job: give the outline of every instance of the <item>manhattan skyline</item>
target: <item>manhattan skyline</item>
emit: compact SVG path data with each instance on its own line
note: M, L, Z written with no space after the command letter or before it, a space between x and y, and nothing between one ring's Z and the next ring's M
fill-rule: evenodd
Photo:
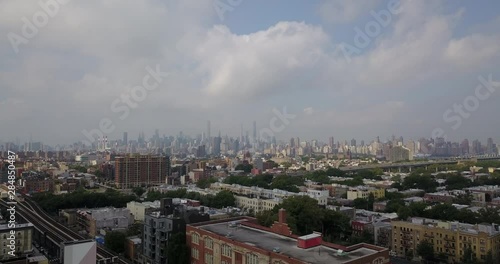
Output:
M83 132L99 128L102 119L110 120L114 129L105 136L118 140L126 130L132 139L144 130L148 135L156 129L167 135L176 135L180 132L194 136L207 129L207 120L211 121L211 137L220 132L235 137L247 132L252 136L254 120L258 130L270 127L270 122L276 116L273 108L296 116L275 137L282 140L297 137L327 141L330 136L344 140L363 139L368 142L377 136L383 139L393 134L413 139L437 137L434 131L441 129L450 141L493 139L500 142L500 121L497 117L500 107L500 63L499 3L494 0L479 4L465 1L396 1L397 8L391 9L391 1L376 0L370 1L243 1L222 11L211 1L163 1L155 0L140 2L127 0L120 3L120 12L102 1L72 2L64 5L43 25L33 24L37 32L34 37L26 37L24 16L29 20L42 9L37 3L25 4L20 1L3 1L0 10L0 35L6 36L0 41L0 122L2 126L0 138L3 142L28 139L32 135L40 142L51 145L64 144L87 140ZM130 96L149 74L149 85L159 85L146 93Z

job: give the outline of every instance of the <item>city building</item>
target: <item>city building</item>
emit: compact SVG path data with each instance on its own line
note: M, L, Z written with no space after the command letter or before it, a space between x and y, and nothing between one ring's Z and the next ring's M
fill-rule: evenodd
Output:
M164 184L168 175L170 175L170 158L166 156L138 155L127 155L127 156L115 158L115 183L118 188L128 188L152 185Z
M381 189L373 187L359 186L357 187L349 188L347 192L347 199L350 200L354 200L358 198L367 199L369 198L370 194L373 194L375 200L376 199L385 198L385 189Z
M425 202L432 203L451 203L456 197L457 196L453 194L446 191L442 191L444 192L426 193L423 198L423 199Z
M422 241L426 240L434 245L434 251L437 255L441 253L448 255L448 262L459 263L464 254L465 248L470 248L479 261L485 261L487 253L491 252L493 259L498 259L500 252L500 233L499 226L494 224L482 224L474 225L456 222L445 222L431 219L419 218L412 218L410 222L398 221L391 222L392 226L392 244L391 251L397 255L404 257L408 251L416 252L417 247Z
M386 157L388 161L395 162L409 160L413 160L413 154L411 150L403 146L393 146L389 148L387 157Z
M251 210L255 213L257 213L268 210L272 210L276 205L281 204L282 200L283 199L277 198L272 199L258 198L253 198L245 196L235 195L235 206L244 210Z
M187 206L183 204L175 203L173 199L162 199L160 202L160 207L158 211L151 212L145 216L143 233L142 236L142 255L143 263L162 264L167 262L167 253L166 249L169 237L174 234L186 232L186 224L203 222L211 220L210 219L209 215L200 210L192 210Z
M39 175L31 175L29 176L24 178L23 180L23 184L24 186L23 191L26 193L49 192L52 192L54 189L54 180L50 178Z
M374 263L381 264L390 262L388 249L368 244L360 244L349 247L324 242L320 233L315 233L300 237L292 233L286 222L286 212L282 208L279 213L279 220L270 228L264 227L257 224L255 218L243 217L190 225L186 229L187 240L191 251L191 264L218 263L224 264L235 263L241 264L278 263L300 264L305 263L325 264L348 263Z
M77 211L76 216L76 220L80 228L84 230L92 236L96 236L100 231L104 229L109 230L121 229L122 230L127 229L134 221L133 215L131 214L129 209L125 208L121 208L105 207L107 208L86 209L82 209Z
M374 241L375 245L380 246L385 248L389 248L391 247L392 235L392 226L390 222L376 222L372 224L373 226Z
M33 252L32 243L32 239L34 228L33 224L29 223L25 224L18 224L14 227L9 227L8 223L0 225L0 245L2 245L2 249L0 251L0 260L5 259L14 258L9 254L10 250L15 252L16 256L20 256L28 254ZM13 234L10 232L15 232L15 250L10 249L8 246L11 240L9 239Z
M129 209L134 218L135 221L144 221L145 217L148 213L152 211L160 208L160 201L148 202L140 202L132 201L128 203L127 204L127 209Z

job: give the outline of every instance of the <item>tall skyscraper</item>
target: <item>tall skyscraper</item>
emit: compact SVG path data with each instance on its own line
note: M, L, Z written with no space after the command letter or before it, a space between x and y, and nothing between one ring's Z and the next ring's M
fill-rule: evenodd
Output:
M253 124L253 139L255 143L257 140L257 128L256 121L254 121Z
M469 146L469 142L468 139L464 139L461 144L460 147L461 145L461 150L463 155L468 155L470 152Z
M334 149L335 141L334 142L334 137L330 137L329 140L329 144L330 148Z
M218 137L213 138L213 154L216 155L220 155L221 153L221 145L222 139L219 135Z
M209 120L207 123L207 137L209 141L211 137L211 124Z
M123 134L123 143L124 145L128 145L128 134L129 133L125 132Z
M487 141L487 153L485 154L492 154L496 153L495 144L494 146L493 140L492 138L488 138Z

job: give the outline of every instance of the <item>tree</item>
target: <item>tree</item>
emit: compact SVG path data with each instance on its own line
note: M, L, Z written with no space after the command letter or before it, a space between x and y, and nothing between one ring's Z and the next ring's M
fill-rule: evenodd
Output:
M251 164L238 164L235 168L235 170L242 170L247 173L250 173L253 168L253 165Z
M140 187L135 187L131 190L139 197L140 197L147 191L144 188Z
M483 263L488 264L494 264L499 262L497 261L496 263L493 257L492 251L490 249L487 253L487 254L485 258L485 262Z
M452 174L447 177L445 182L447 190L464 189L464 188L471 187L473 184L471 180L459 174Z
M409 249L407 249L405 253L405 255L406 259L411 261L414 257L414 255L413 250Z
M297 185L303 185L303 180L305 180L301 177L299 177L284 175L280 175L275 177L270 185L270 189L277 189L284 190L297 193L299 192Z
M231 192L227 190L223 190L219 192L215 195L215 196L212 203L212 207L219 208L227 207L231 206L235 206L235 198L232 192Z
M177 233L172 235L169 239L167 247L167 258L170 264L171 263L188 264L190 260L190 251L188 245L187 247L186 239L186 235L183 233Z
M336 168L331 168L331 167L326 170L326 175L329 176L345 177L346 173L345 172L341 170Z
M211 184L217 182L217 179L213 177L208 177L210 178L205 178L199 179L197 183L196 184L197 187L203 189L209 188Z
M369 207L368 200L363 198L357 198L353 200L353 206L358 209L364 209L369 210Z
M126 234L122 232L116 231L110 231L112 232L107 232L105 238L105 246L111 250L117 253L123 253L125 250L125 246Z
M278 215L276 214L271 210L265 210L267 211L263 211L256 214L256 218L259 224L266 227L270 227L274 222L278 220Z
M131 236L135 236L140 235L142 230L143 230L143 224L137 223L133 223L135 224L130 225L128 229L127 230L126 235L127 237Z
M322 212L318 204L317 200L313 199L308 196L293 196L283 200L281 207L287 211L287 215L288 223L294 234L303 235L311 234L313 231L317 231L322 229Z
M471 205L471 204L473 200L473 196L469 193L464 193L466 194L460 194L456 197L453 200L454 203L464 205Z
M399 208L397 212L398 216L399 219L404 221L408 219L411 215L412 214L411 209L405 206L403 206Z
M325 209L323 212L323 217L322 226L323 232L325 237L327 237L329 241L333 241L342 240L345 238L350 236L352 232L349 217L339 212L331 210Z
M370 193L368 199L367 204L368 210L372 211L373 209L373 205L375 201L374 194L372 193Z
M468 264L472 264L477 263L477 260L476 255L471 248L470 245L464 249L464 254L461 259L463 263Z
M427 192L434 192L438 186L438 184L430 175L430 174L419 175L419 174L412 173L411 175L406 177L403 182L402 185L403 189L409 189L413 188L422 189L426 191Z
M427 261L433 260L435 256L434 255L434 248L432 243L431 243L427 240L422 240L418 245L416 250L418 255L423 259Z

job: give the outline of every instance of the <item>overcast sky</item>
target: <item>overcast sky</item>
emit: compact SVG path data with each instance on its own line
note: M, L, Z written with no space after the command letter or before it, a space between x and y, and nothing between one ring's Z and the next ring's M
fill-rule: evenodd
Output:
M430 137L433 130L440 127L451 140L495 138L500 141L500 86L463 117L450 112L448 116L453 122L444 120L443 115L456 104L463 104L467 97L474 96L480 75L500 82L500 2L496 0L484 1L440 1L402 0L397 10L381 26L372 13L389 13L388 1L238 0L100 0L70 1L46 16L47 24L43 24L43 9L37 1L0 0L0 141L27 140L32 133L33 139L47 144L68 143L86 139L81 131L98 129L100 120L106 118L112 122L113 131L106 134L110 138L120 138L125 130L133 140L143 130L148 137L158 128L161 135L198 134L206 131L206 120L211 120L213 136L220 130L224 134L239 136L242 122L245 130L250 130L255 119L259 129L266 128L274 117L273 108L296 115L284 129L276 133L277 138L285 139L294 136L309 139L327 140L330 135L340 140L355 138L369 141L376 137L387 138L394 134L406 138ZM142 85L148 67L170 73L161 82L158 88L147 92L146 97L128 112L111 110L113 102L130 93L132 87ZM365 45L359 45L356 28L367 34L365 25L378 23ZM40 20L35 33L26 29L26 20L33 21L33 15ZM344 56L345 47L352 47L356 50L349 56Z

